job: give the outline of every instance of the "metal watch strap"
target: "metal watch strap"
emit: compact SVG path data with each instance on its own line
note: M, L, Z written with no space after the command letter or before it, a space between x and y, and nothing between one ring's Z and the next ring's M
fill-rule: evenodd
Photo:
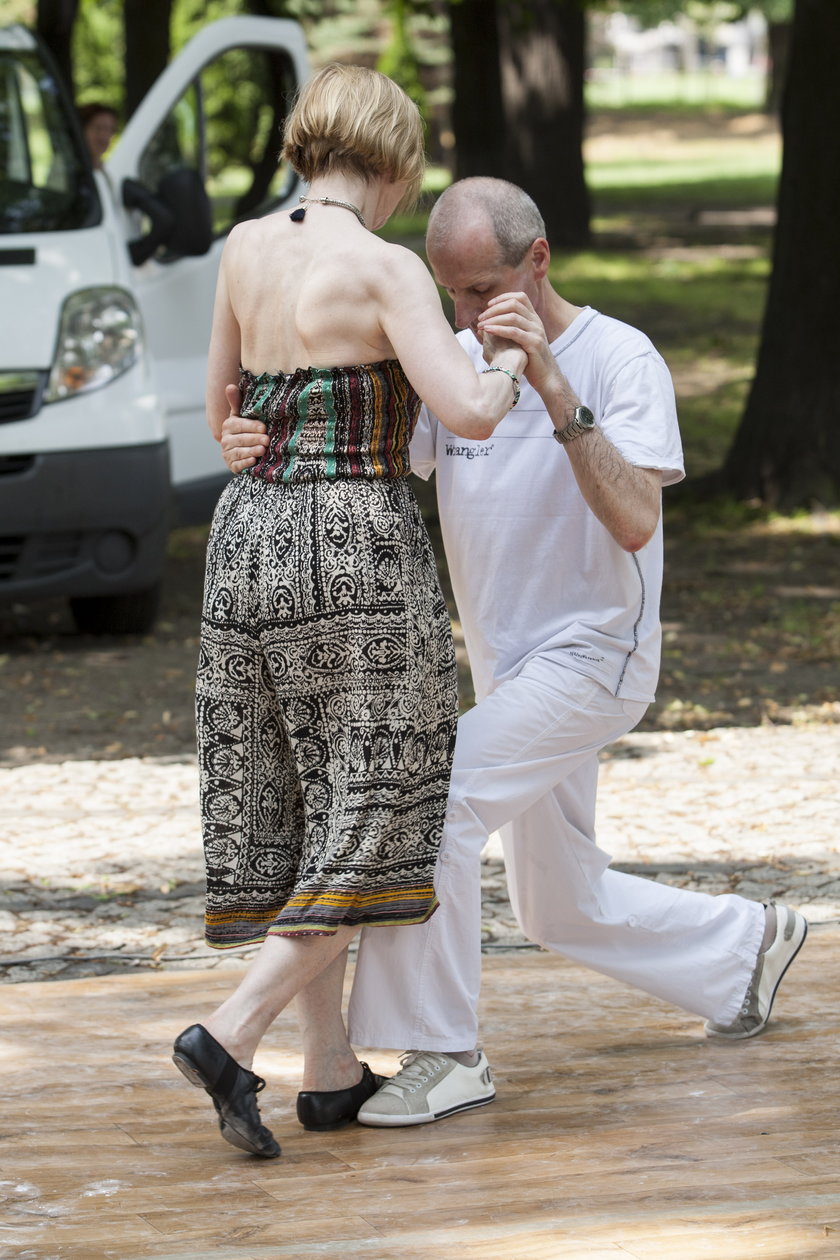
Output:
M553 429L553 435L560 445L564 445L595 428L595 420L592 411L583 405L575 407L572 420L561 430Z

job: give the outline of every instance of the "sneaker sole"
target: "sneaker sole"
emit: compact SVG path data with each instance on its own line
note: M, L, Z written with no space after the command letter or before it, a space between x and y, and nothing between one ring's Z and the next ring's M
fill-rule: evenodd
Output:
M446 1118L457 1113L487 1105L493 1102L496 1096L495 1090L491 1095L459 1104L438 1113L427 1113L411 1115L395 1115L357 1116L358 1122L371 1127L402 1127L430 1123Z
M770 1018L778 989L788 970L796 958L806 940L808 932L808 922L803 918L803 929L802 936L796 948L778 977L771 996L766 1017L755 1029L746 1032L730 1033L717 1031L710 1025L704 1026L707 1037L717 1040L745 1040L750 1039L762 1033L766 1028Z

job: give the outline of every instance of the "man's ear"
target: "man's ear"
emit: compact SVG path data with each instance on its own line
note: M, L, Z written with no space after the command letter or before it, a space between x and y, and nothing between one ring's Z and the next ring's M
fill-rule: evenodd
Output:
M530 247L530 256L536 281L541 281L547 274L550 262L550 248L546 239L537 237Z

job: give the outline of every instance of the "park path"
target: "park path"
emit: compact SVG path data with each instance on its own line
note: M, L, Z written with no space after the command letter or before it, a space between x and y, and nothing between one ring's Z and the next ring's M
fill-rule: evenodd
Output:
M0 980L8 982L72 978L137 968L202 968L241 963L243 952L221 955L206 948L201 935L203 868L197 808L197 770L194 758L72 761L0 769ZM838 921L840 909L840 726L806 725L630 735L606 751L602 764L598 840L621 869L708 892L738 891L751 898L779 898L802 909L813 922ZM492 839L483 857L484 947L489 952L526 948L509 906L498 844Z

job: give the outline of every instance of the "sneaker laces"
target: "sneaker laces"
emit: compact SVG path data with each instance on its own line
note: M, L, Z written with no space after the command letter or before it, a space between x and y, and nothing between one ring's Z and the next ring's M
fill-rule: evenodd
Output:
M442 1068L450 1066L454 1061L446 1054L430 1051L409 1051L400 1056L400 1073L388 1081L389 1087L407 1092L412 1092L421 1085L434 1078Z

